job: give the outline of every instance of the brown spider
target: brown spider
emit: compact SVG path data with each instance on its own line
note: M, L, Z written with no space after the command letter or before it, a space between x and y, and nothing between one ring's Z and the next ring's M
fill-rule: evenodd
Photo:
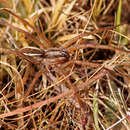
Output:
M0 12L5 11L9 12L11 14L20 20L26 25L27 25L34 30L43 41L43 43L35 37L28 32L25 31L11 24L6 21L2 20L0 20L0 23L8 26L13 29L22 33L35 43L40 48L31 47L15 49L8 49L0 48L0 52L3 53L10 53L15 54L28 61L32 63L32 64L41 65L56 66L58 67L54 67L54 70L61 74L62 76L62 74L67 77L68 73L64 71L61 71L69 65L75 65L76 64L83 66L87 66L91 67L98 68L105 70L105 72L103 71L95 76L95 75L90 78L90 80L83 83L82 84L82 85L76 87L66 78L67 83L72 87L68 89L70 89L67 94L67 91L64 96L73 92L79 105L84 112L82 113L83 115L83 120L86 118L85 115L87 108L86 104L82 101L78 92L80 88L85 88L85 86L94 81L103 77L106 73L106 71L112 72L112 71L105 67L97 63L92 63L87 61L73 60L71 57L71 56L75 50L90 48L101 49L111 50L116 51L128 53L130 54L130 51L124 50L110 46L101 45L95 44L85 44L73 45L77 40L81 40L85 36L91 35L97 33L109 30L119 26L111 27L107 27L98 29L88 33L82 33L80 34L76 37L72 39L71 39L65 43L59 48L51 48L51 44L49 40L46 38L44 34L43 34L37 29L31 25L25 20L21 18L15 14L11 11L7 9L0 9ZM32 90L34 85L36 82L36 81L45 70L39 70L41 71L37 72L36 77L32 82L29 87L27 92L25 93L25 97L29 95ZM71 73L73 69L73 66L72 67L72 68L69 73ZM58 68L62 67L61 68L61 69Z

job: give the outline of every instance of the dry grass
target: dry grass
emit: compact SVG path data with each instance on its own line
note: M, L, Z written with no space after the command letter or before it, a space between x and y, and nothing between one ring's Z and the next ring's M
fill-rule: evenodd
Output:
M0 0L0 82L0 129L23 129L27 130L34 129L51 129L84 130L105 129L120 130L129 130L130 126L130 59L130 36L129 29L130 27L128 17L129 8L127 0L113 0L109 1L97 0L53 0L48 2L47 0L18 0L10 1ZM56 60L54 48L57 48L56 53L57 58ZM121 11L124 7L128 9L127 11ZM64 51L65 55L60 56Z

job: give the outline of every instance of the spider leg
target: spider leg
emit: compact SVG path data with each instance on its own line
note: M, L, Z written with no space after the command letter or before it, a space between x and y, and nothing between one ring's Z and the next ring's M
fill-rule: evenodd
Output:
M71 52L75 50L83 49L90 48L100 49L111 50L115 51L122 52L130 54L130 51L128 50L124 50L116 47L105 45L91 44L85 44L83 45L77 45L79 46L75 45L73 46L68 48L67 50L70 52Z
M100 33L104 31L108 31L118 27L121 25L117 25L117 26L106 27L97 29L91 32L83 33L82 33L75 37L69 40L62 45L61 48L66 48L70 46L75 42L78 40L79 40L86 36L92 35L98 33Z

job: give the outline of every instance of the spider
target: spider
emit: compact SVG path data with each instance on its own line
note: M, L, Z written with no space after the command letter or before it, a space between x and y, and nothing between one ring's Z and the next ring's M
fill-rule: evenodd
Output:
M28 22L17 15L15 14L11 11L7 9L0 9L0 12L5 11L11 14L20 20L26 25L33 29L38 35L41 39L42 39L43 43L34 36L27 32L13 25L6 21L2 20L0 20L0 23L4 25L6 25L15 30L24 34L38 46L40 47L38 48L34 47L30 47L14 49L8 49L0 48L0 52L3 53L11 53L20 56L21 58L26 60L32 63L33 64L47 66L49 72L49 66L53 67L53 70L56 72L60 73L60 75L64 75L67 82L71 87L70 89L72 89L78 102L80 107L85 111L86 111L86 106L84 102L80 99L80 95L77 93L81 87L81 86L84 87L86 86L86 82L81 84L80 88L78 85L77 89L70 81L72 80L68 80L67 75L69 75L69 73L73 73L74 66L77 64L84 67L85 66L93 67L94 68L98 69L98 68L111 72L111 70L106 67L101 65L102 64L87 62L89 61L84 61L76 60L75 57L72 56L75 50L76 51L77 50L89 48L102 49L117 51L121 52L128 53L130 54L130 51L124 50L111 46L99 45L94 43L92 44L86 44L72 45L77 41L78 41L82 40L84 36L92 35L93 34L110 30L115 28L119 26L111 27L106 27L94 30L94 31L87 33L82 33L66 42L60 47L58 48L51 48L51 44L49 40L45 37L45 35L41 33L38 29L31 25ZM31 92L33 88L36 81L44 71L48 71L46 70L40 70L40 71L36 73L36 77L32 82L28 89L27 94L26 92L25 97L29 95ZM92 77L93 79L92 81L99 79L107 73L105 73L104 72L100 74ZM67 66L70 66L68 65L72 65L72 66L69 72L68 71ZM52 77L53 81L57 78L54 77L54 75L49 76Z

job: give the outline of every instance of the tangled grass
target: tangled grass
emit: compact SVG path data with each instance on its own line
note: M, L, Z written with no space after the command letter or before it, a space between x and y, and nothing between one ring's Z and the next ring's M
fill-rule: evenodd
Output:
M128 130L130 122L130 68L130 40L128 14L129 9L127 0L113 0L109 1L97 0L55 0L51 1L43 0L19 0L11 2L11 1L0 0L0 72L0 129L50 129L71 129L77 130L84 129L92 130L97 129L110 130L108 129ZM63 55L63 50L70 56ZM120 10L124 8L124 6L128 11L124 11ZM64 57L67 61L61 62Z

